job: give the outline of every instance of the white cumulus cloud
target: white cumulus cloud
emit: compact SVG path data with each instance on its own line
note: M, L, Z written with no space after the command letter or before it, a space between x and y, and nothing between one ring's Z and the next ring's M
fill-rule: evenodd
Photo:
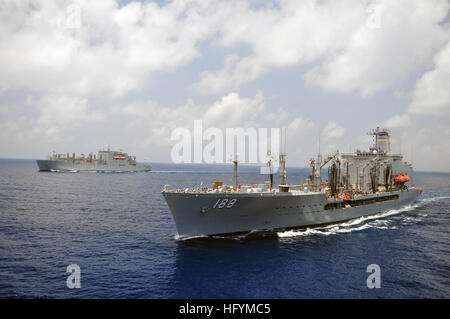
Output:
M424 74L417 82L413 95L409 111L414 114L427 115L450 115L450 43L435 57L435 65L434 69Z

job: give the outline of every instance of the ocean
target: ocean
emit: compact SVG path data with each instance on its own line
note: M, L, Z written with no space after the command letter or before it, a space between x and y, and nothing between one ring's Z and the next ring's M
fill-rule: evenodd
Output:
M0 159L0 298L450 298L450 174L415 172L414 183L425 191L413 205L372 217L320 228L274 233L270 235L207 239L184 241L177 239L175 224L160 191L165 184L180 188L209 184L216 180L232 183L233 165L182 165L153 163L153 172L131 173L86 173L38 172L36 161L26 160ZM239 172L240 184L262 182L267 178L255 167L241 166ZM378 264L380 271L380 288L367 288L368 265ZM67 267L74 264L80 267L80 288L69 289ZM288 181L294 185L307 176L308 169L288 168Z

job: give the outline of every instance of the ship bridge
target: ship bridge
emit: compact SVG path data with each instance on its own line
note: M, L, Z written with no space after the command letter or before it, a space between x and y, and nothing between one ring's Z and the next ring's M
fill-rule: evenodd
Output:
M353 153L342 153L341 156L342 160L348 162L348 172L350 185L351 184L357 185L358 189L365 189L369 188L371 169L373 174L375 174L379 184L385 184L385 173L388 168L391 172L392 176L399 174L411 175L412 170L412 166L409 162L404 162L402 154L393 153L391 152L390 143L390 132L386 129L381 129L378 127L367 134L374 136L374 144L366 151L357 150Z

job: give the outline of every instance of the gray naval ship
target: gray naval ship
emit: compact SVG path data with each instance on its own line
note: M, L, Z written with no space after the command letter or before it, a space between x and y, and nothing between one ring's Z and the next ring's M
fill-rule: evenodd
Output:
M162 191L175 221L178 235L181 239L208 236L222 236L243 234L264 231L275 231L310 227L338 223L403 207L414 203L423 189L411 186L412 165L403 161L403 155L391 153L389 130L377 128L369 133L375 137L374 145L367 151L357 150L353 153L335 153L323 158L320 154L315 158L310 160L310 173L308 179L299 185L288 185L286 180L285 153L279 156L280 172L278 188L273 187L273 173L269 173L267 182L259 185L238 185L237 176L237 160L234 161L234 176L233 185L225 185L218 180L213 186L170 190L166 185ZM328 167L328 178L324 180L321 172Z
M99 150L97 156L91 153L86 157L82 152L81 156L76 157L74 152L71 157L69 153L65 154L56 154L54 153L45 160L36 160L40 171L83 171L106 172L126 172L149 171L152 169L151 165L140 165L136 163L136 157L128 155L128 154L122 151L114 151L109 148L106 150Z

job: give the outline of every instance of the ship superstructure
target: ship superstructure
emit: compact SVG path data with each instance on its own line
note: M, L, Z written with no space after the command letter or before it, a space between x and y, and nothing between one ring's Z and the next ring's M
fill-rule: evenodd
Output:
M115 172L146 171L151 171L151 165L139 165L136 161L136 156L129 155L122 150L114 151L109 148L106 150L100 150L97 155L90 152L86 157L82 152L80 156L76 156L74 152L71 156L69 153L63 154L56 154L54 153L45 160L36 160L40 171L95 171L104 172L108 171Z
M311 169L308 186L315 190L320 189L325 186L329 192L333 195L341 193L345 190L350 191L356 194L370 192L375 193L379 191L388 191L399 186L400 182L398 177L402 176L410 182L410 177L413 171L411 163L404 162L402 154L392 153L390 147L390 135L388 129L381 129L378 127L367 134L374 136L374 144L366 151L357 150L353 153L340 153L337 151L323 159L320 153L316 159L311 159L310 162ZM328 177L325 184L323 183L322 168L328 164Z
M398 208L408 205L415 201L422 190L411 186L412 165L402 162L402 155L390 153L389 131L378 127L369 134L375 136L375 144L367 151L357 151L353 153L341 155L338 151L324 158L320 153L315 159L310 159L310 174L305 182L294 185L287 185L285 162L286 154L279 155L279 187L273 187L273 174L270 168L269 178L264 184L250 185L239 185L237 179L237 160L233 160L235 170L233 185L225 185L220 181L215 182L213 186L170 190L167 186L162 191L174 218L178 233L181 238L201 236L242 234L254 231L295 229L341 222ZM324 168L329 169L327 178L322 177Z

